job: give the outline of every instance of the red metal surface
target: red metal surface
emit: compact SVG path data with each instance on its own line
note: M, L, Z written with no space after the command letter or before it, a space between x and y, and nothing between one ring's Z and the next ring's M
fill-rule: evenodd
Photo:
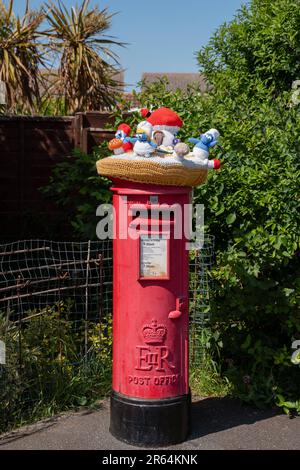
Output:
M188 379L188 252L185 247L186 239L173 239L174 221L163 222L158 218L152 221L152 233L157 236L170 232L168 251L168 275L155 278L143 278L140 274L140 236L136 239L117 237L113 245L114 254L113 335L113 389L117 392L130 397L150 399L160 399L187 394L189 390ZM120 205L126 209L126 227L134 220L131 208L136 208L145 203L148 210L153 206L159 208L161 204L188 204L190 199L190 188L181 188L136 184L115 181L113 188L113 202L115 211L116 233L118 234L120 226ZM150 233L147 216L142 219L139 235ZM150 196L158 196L154 204Z

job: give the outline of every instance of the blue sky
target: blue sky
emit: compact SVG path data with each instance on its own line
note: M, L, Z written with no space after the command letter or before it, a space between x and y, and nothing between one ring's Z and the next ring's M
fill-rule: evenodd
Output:
M118 53L122 67L126 70L125 79L127 83L133 86L139 81L143 72L197 72L197 65L194 53L207 43L210 37L217 27L226 21L230 21L237 10L247 0L147 0L90 0L90 5L98 5L100 9L107 6L111 12L120 12L113 18L112 27L110 33L129 45L124 49L119 49ZM26 0L15 0L15 11L22 12ZM44 3L42 0L30 0L31 7L37 7ZM76 0L64 0L65 4L69 6L76 4Z

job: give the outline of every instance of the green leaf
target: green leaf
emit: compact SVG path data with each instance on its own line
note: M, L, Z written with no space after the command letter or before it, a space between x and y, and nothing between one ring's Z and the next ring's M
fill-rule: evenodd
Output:
M233 224L236 219L236 214L234 213L229 214L226 218L226 223L229 225Z
M249 347L251 343L251 336L252 335L248 334L245 341L243 341L245 342L241 344L241 348L244 350L247 350Z
M78 404L81 406L85 406L87 403L87 397L85 396L81 396L83 397L78 397Z

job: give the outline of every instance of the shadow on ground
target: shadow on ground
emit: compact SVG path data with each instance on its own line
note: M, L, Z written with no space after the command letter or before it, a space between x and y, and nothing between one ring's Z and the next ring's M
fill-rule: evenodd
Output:
M237 400L226 398L221 398L213 397L198 400L193 402L191 408L191 431L188 440L194 440L210 434L213 434L243 425L251 425L259 421L260 421L272 418L281 414L279 410L265 409L260 409L242 404Z

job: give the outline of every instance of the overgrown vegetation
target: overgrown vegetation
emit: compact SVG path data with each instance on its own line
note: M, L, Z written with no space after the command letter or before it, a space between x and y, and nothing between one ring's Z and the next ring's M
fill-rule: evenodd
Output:
M90 0L82 0L81 4L68 10L62 1L45 3L39 11L30 10L29 0L25 4L25 11L22 17L14 14L14 0L8 0L7 4L0 2L0 79L6 84L7 100L6 110L10 113L34 113L49 114L50 110L54 114L69 114L90 109L110 109L117 103L119 83L116 78L116 73L119 68L118 59L112 48L124 45L107 34L109 30L113 15L109 13L107 8L99 10L97 6L90 8ZM53 66L58 63L58 70Z
M17 111L22 109L26 112L33 112L34 108L40 106L40 89L42 82L41 67L45 66L41 44L38 44L39 33L38 30L44 18L44 14L40 11L30 11L28 1L26 3L25 12L23 17L15 16L13 12L13 0L10 0L7 7L1 1L0 6L0 80L6 83L7 109L10 111Z
M212 86L212 91L203 95L197 90L168 92L164 80L148 86L138 96L142 106L155 108L163 105L175 109L185 122L180 137L184 140L212 127L218 128L222 135L222 151L216 147L211 155L223 155L221 172L210 173L208 183L194 190L195 202L205 203L206 230L216 237L216 263L213 273L214 287L210 326L211 334L218 332L220 355L214 343L210 348L211 359L218 365L217 371L232 384L232 393L245 401L261 406L276 404L291 413L300 412L300 365L292 363L292 342L300 338L299 200L300 105L298 93L293 83L300 78L300 8L297 0L252 0L249 7L243 7L234 20L220 28L205 47L198 53L199 66ZM93 160L83 179L84 191L89 195L88 175L95 177ZM79 229L79 236L88 235L80 229L80 214L75 209L71 216ZM86 211L82 220L94 218L95 202ZM98 193L108 186L99 179ZM97 192L97 183L95 179L90 192ZM55 181L62 184L61 176L57 173ZM136 122L137 116L133 114L131 125ZM117 113L117 123L123 118ZM94 236L94 227L88 236ZM76 169L82 164L77 160Z
M75 238L96 240L96 222L97 224L96 209L97 205L102 203L109 202L111 198L111 194L109 190L111 183L105 178L100 178L95 171L95 165L100 156L108 155L107 143L104 143L90 155L86 155L79 150L75 150L73 156L61 163L57 165L54 169L48 186L40 189L47 198L54 199L58 205L64 209L65 218L68 218Z
M195 335L195 340L191 339L190 342L196 341L196 354L193 362L193 356L190 360L190 386L194 396L203 397L208 397L212 396L217 397L222 397L231 394L232 385L228 378L222 374L221 361L220 362L222 346L223 346L220 333L217 331L213 331L208 321L203 323L200 332ZM190 352L194 346L190 343Z
M92 404L109 392L111 380L111 325L109 320L103 321L101 325L95 322L90 322L87 327L88 355L84 355L84 345L85 331L83 321L74 323L72 319L72 306L69 302L55 304L40 311L30 311L22 320L22 324L10 321L4 314L0 318L0 335L6 345L7 364L1 368L0 393L1 408L0 421L0 433L29 422L51 416L56 413L69 409Z
M220 28L208 45L198 53L199 64L213 87L213 92L205 100L205 108L199 118L200 127L206 127L211 123L221 130L227 156L221 173L210 178L208 184L197 191L196 200L206 201L206 219L209 231L215 234L217 247L217 265L213 273L216 287L212 309L212 329L220 332L223 343L222 371L234 384L236 395L259 406L275 403L287 410L300 412L300 366L291 362L292 342L300 337L300 320L299 301L300 295L299 234L299 181L300 171L299 160L300 108L295 99L292 83L299 78L300 66L298 55L300 44L300 11L298 2L291 0L253 0L249 8L244 7L231 23Z

